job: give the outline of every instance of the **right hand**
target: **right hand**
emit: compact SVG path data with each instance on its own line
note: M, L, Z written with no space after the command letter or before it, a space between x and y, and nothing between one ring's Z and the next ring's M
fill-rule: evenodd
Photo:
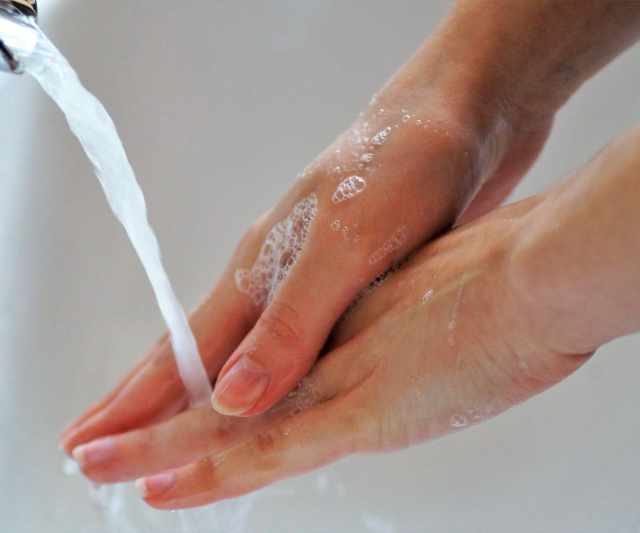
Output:
M336 321L363 288L411 251L454 223L483 181L487 184L468 211L473 217L501 202L535 158L548 134L551 118L540 122L540 127L516 136L511 129L480 134L443 91L435 88L415 102L405 97L402 75L363 116L315 161L275 208L259 219L241 240L225 273L203 305L193 314L191 321L206 368L212 380L218 379L213 404L221 413L247 416L262 413L281 399L309 371ZM107 434L132 429L167 417L186 406L186 397L176 370L170 345L165 337L109 396L78 419L63 433L62 444L69 453L78 445ZM366 180L366 189L352 198L335 197L340 183L355 174ZM256 264L268 269L285 265L292 255L297 255L295 266L279 284L274 271L260 274ZM317 213L307 229L303 211L312 209L317 202ZM302 248L301 236L308 231L308 237Z

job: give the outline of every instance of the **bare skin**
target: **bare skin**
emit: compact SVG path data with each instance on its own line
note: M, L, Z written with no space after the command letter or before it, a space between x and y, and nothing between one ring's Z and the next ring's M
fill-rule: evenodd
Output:
M561 381L585 362L597 348L613 337L640 330L640 303L630 287L640 287L640 236L618 232L621 219L634 224L640 223L636 200L640 197L640 128L616 142L577 175L550 192L497 210L449 233L420 250L376 291L363 298L337 327L327 351L296 392L269 411L256 417L226 417L208 408L190 409L160 424L106 437L96 442L111 452L93 462L81 451L78 456L85 475L98 482L112 482L143 478L139 483L146 501L157 508L170 509L196 506L243 494L279 479L313 469L351 453L389 451L443 435L494 416ZM626 195L633 199L615 204L611 199ZM599 212L589 227L582 218ZM619 259L634 248L634 256L623 262ZM544 284L545 279L558 280L559 286ZM584 297L593 311L581 314L585 305ZM572 269L576 254L580 259L580 268ZM590 252L594 249L607 251L604 256ZM588 241L583 238L586 226L590 232Z
M217 412L204 408L188 410L167 339L161 340L143 361L108 397L85 413L62 434L63 447L77 459L86 475L103 483L138 478L145 500L159 508L188 507L239 495L284 477L318 467L349 453L397 449L491 417L562 380L608 340L640 329L638 304L628 287L639 287L640 242L636 233L621 230L638 225L640 134L632 131L571 179L546 194L512 206L495 209L530 166L546 141L556 111L581 84L633 41L640 31L640 4L629 2L460 0L438 31L381 91L361 118L314 162L277 207L261 218L240 243L227 271L191 321L210 377L217 381L213 402ZM319 199L319 210L295 267L271 298L259 304L236 288L235 271L251 268L270 229L311 193ZM413 251L415 255L378 290L361 300L333 332L326 355L313 368L295 397L283 399L309 372L335 324L356 295L377 275ZM336 203L330 201L340 183L357 173L368 185L357 197ZM357 241L332 227L334 220L357 230ZM471 202L457 228L428 245L424 244L449 228ZM403 236L384 248L397 227ZM238 361L251 372L230 371ZM386 130L382 144L371 141Z

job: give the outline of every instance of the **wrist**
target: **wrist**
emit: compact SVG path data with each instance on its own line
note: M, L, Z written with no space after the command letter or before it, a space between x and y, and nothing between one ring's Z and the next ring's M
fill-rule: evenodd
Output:
M514 290L531 320L537 338L544 339L548 348L563 353L590 353L611 340L640 330L640 303L637 297L637 289L640 285L640 273L637 267L640 251L640 237L632 230L640 221L637 206L640 190L637 173L640 168L640 130L633 130L611 144L586 166L573 176L538 199L536 208L527 214L517 230L511 261L511 277Z
M534 143L531 139L546 139L553 116L546 114L535 117L505 106L497 88L493 88L483 69L469 66L471 59L454 57L446 44L442 43L449 38L440 31L406 63L374 97L365 113L358 119L352 129L358 132L381 131L386 127L393 130L400 125L415 148L414 160L419 160L421 154L426 154L425 147L442 141L442 145L450 145L453 157L448 164L451 168L450 184L457 189L458 207L471 199L485 181L493 175L509 156L519 157L526 151L521 145L517 156L513 152L516 145L540 144L539 140Z
M599 2L585 2L581 0L551 0L544 2L525 0L458 0L450 15L438 32L441 48L445 49L450 63L459 65L490 109L502 110L511 121L525 125L554 115L581 85L617 55L636 41L640 35L640 3L615 0L603 0Z

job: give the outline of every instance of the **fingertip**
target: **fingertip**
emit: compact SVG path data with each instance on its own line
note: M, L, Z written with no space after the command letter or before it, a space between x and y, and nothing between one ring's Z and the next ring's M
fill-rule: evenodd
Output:
M135 484L142 498L153 506L152 499L160 497L166 493L175 486L177 479L176 473L172 471L169 471L136 480Z
M84 447L81 445L72 449L70 454L72 459L82 468L85 466L85 458Z
M260 365L251 359L247 354L238 359L235 363L225 374L219 383L217 383L211 398L211 402L214 409L221 414L229 416L241 416L250 411L264 396L271 380L269 372Z
M85 425L78 420L77 420L66 427L60 434L58 442L58 449L64 451L67 455L71 456L72 451L76 444L75 439L79 433L79 429Z
M61 437L58 443L58 448L62 450L64 453L70 457L72 457L72 453L75 447L73 436L75 435L73 433L66 437Z
M60 438L61 440L68 436L72 432L78 427L83 424L90 418L96 414L99 410L103 408L107 401L110 397L108 399L100 402L97 402L89 406L83 414L77 417L69 423L64 427L60 434Z
M65 436L60 439L59 445L62 449L67 455L72 456L75 449L83 443L88 441L89 439L83 437L82 426Z
M140 478L135 481L135 486L138 491L139 495L145 500L148 496L147 488L146 487L145 478Z

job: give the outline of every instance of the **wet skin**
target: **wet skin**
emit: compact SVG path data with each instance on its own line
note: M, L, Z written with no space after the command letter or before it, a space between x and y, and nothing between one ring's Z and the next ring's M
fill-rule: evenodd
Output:
M637 222L639 132L630 132L581 171L549 192L518 204L496 209L536 158L549 133L555 113L579 85L636 38L640 27L640 7L612 2L509 2L510 20L499 1L460 1L437 32L378 94L354 125L308 167L279 205L260 218L241 241L224 275L191 320L209 376L218 382L213 400L217 411L206 408L186 410L186 397L165 337L113 392L69 427L62 436L63 447L78 460L86 475L101 482L133 479L171 470L159 478L145 478L139 483L147 502L159 508L199 505L246 492L278 479L314 468L349 453L400 448L488 418L562 380L607 340L637 330L639 311L627 287L640 284L635 266L640 258L638 237L623 229ZM318 197L318 210L296 264L269 303L258 304L236 287L236 270L252 268L269 231L309 194ZM354 298L372 279L409 254L408 262L336 324ZM354 197L338 203L331 201L341 183L354 174L363 177L367 186ZM336 219L349 228L356 228L357 242L334 230ZM377 254L400 227L406 230L387 254ZM267 387L255 394L256 375L266 375ZM553 45L560 52L552 57L542 48ZM286 396L307 375L297 395ZM382 131L389 132L379 144L372 141ZM602 275L612 280L600 291ZM572 16L561 16L572 3ZM589 31L597 19L600 31ZM229 372L240 361L242 371ZM315 362L324 345L326 355Z

